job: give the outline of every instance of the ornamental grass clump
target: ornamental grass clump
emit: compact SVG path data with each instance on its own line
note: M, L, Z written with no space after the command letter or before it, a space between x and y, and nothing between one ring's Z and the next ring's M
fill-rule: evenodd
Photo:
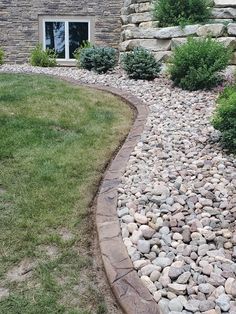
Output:
M154 0L154 16L159 22L159 26L163 27L172 26L184 25L197 23L201 23L206 22L210 18L211 14L211 9L210 7L211 3L207 0Z
M160 71L160 65L156 60L153 54L147 50L143 48L136 48L131 52L126 53L122 56L121 61L122 65L124 69L127 73L129 77L129 78L137 80L139 79L146 80L151 80L155 79Z
M236 153L236 85L231 87L227 87L220 96L218 100L218 105L215 112L214 116L212 120L212 124L215 129L219 130L222 134L222 142L224 146L234 153Z
M175 85L191 91L201 89L209 89L217 85L222 79L220 72L226 68L232 55L232 51L228 49L222 44L210 38L197 38L199 39L189 38L187 42L175 49L169 68L170 75Z
M115 49L114 48L106 47L91 47L89 48L85 48L80 51L79 60L80 67L89 70L93 70L99 74L108 72L108 71L113 69L116 66L117 62L117 53Z
M34 66L45 67L53 67L57 65L56 58L57 56L54 50L50 49L46 49L44 50L40 44L36 46L31 53L30 60L30 64Z
M2 65L4 61L4 52L0 47L0 65Z

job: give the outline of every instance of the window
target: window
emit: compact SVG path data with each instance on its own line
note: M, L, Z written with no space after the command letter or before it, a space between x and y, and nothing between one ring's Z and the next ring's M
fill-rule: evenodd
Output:
M49 48L54 49L57 54L59 60L65 60L67 61L75 59L73 55L76 49L81 45L83 41L90 41L90 20L75 20L53 19L43 19L43 45L44 49Z

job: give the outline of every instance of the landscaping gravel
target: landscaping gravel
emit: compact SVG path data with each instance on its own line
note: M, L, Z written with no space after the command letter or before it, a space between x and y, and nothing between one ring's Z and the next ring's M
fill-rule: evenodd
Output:
M84 83L106 85L125 90L139 98L149 106L150 111L144 131L135 149L131 155L119 190L118 211L124 242L133 263L143 283L149 290L164 313L195 313L216 314L223 313L236 314L236 309L236 165L235 156L228 154L219 146L219 133L213 129L209 122L215 107L217 91L205 91L189 92L173 87L167 78L161 77L152 82L130 80L119 70L107 75L101 75L73 68L60 68L46 69L28 66L6 65L0 67L0 71L42 73L70 77Z

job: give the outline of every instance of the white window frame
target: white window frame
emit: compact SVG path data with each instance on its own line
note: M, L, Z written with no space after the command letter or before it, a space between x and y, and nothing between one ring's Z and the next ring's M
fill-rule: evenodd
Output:
M46 22L61 22L65 23L65 58L57 58L57 60L58 62L75 61L75 58L69 58L69 23L88 23L88 40L90 43L91 39L91 20L89 19L84 19L78 18L68 19L60 18L54 17L56 18L43 18L42 22L43 30L43 39L42 37L43 44L43 48L45 51L46 47L46 25L45 27Z

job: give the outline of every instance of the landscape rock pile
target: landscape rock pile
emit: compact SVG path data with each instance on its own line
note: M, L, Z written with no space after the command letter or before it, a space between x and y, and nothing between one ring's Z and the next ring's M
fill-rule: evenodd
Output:
M123 239L134 266L144 284L152 294L163 313L180 314L202 313L207 314L236 313L236 158L222 149L219 143L219 133L213 129L209 122L215 107L216 91L208 92L204 91L190 92L172 87L171 82L163 76L151 82L129 80L120 70L108 75L100 75L82 70L66 68L45 69L26 66L1 66L0 71L42 73L73 78L83 83L106 85L125 90L138 97L149 106L150 111L144 131L129 161L119 189L117 212L120 220Z

